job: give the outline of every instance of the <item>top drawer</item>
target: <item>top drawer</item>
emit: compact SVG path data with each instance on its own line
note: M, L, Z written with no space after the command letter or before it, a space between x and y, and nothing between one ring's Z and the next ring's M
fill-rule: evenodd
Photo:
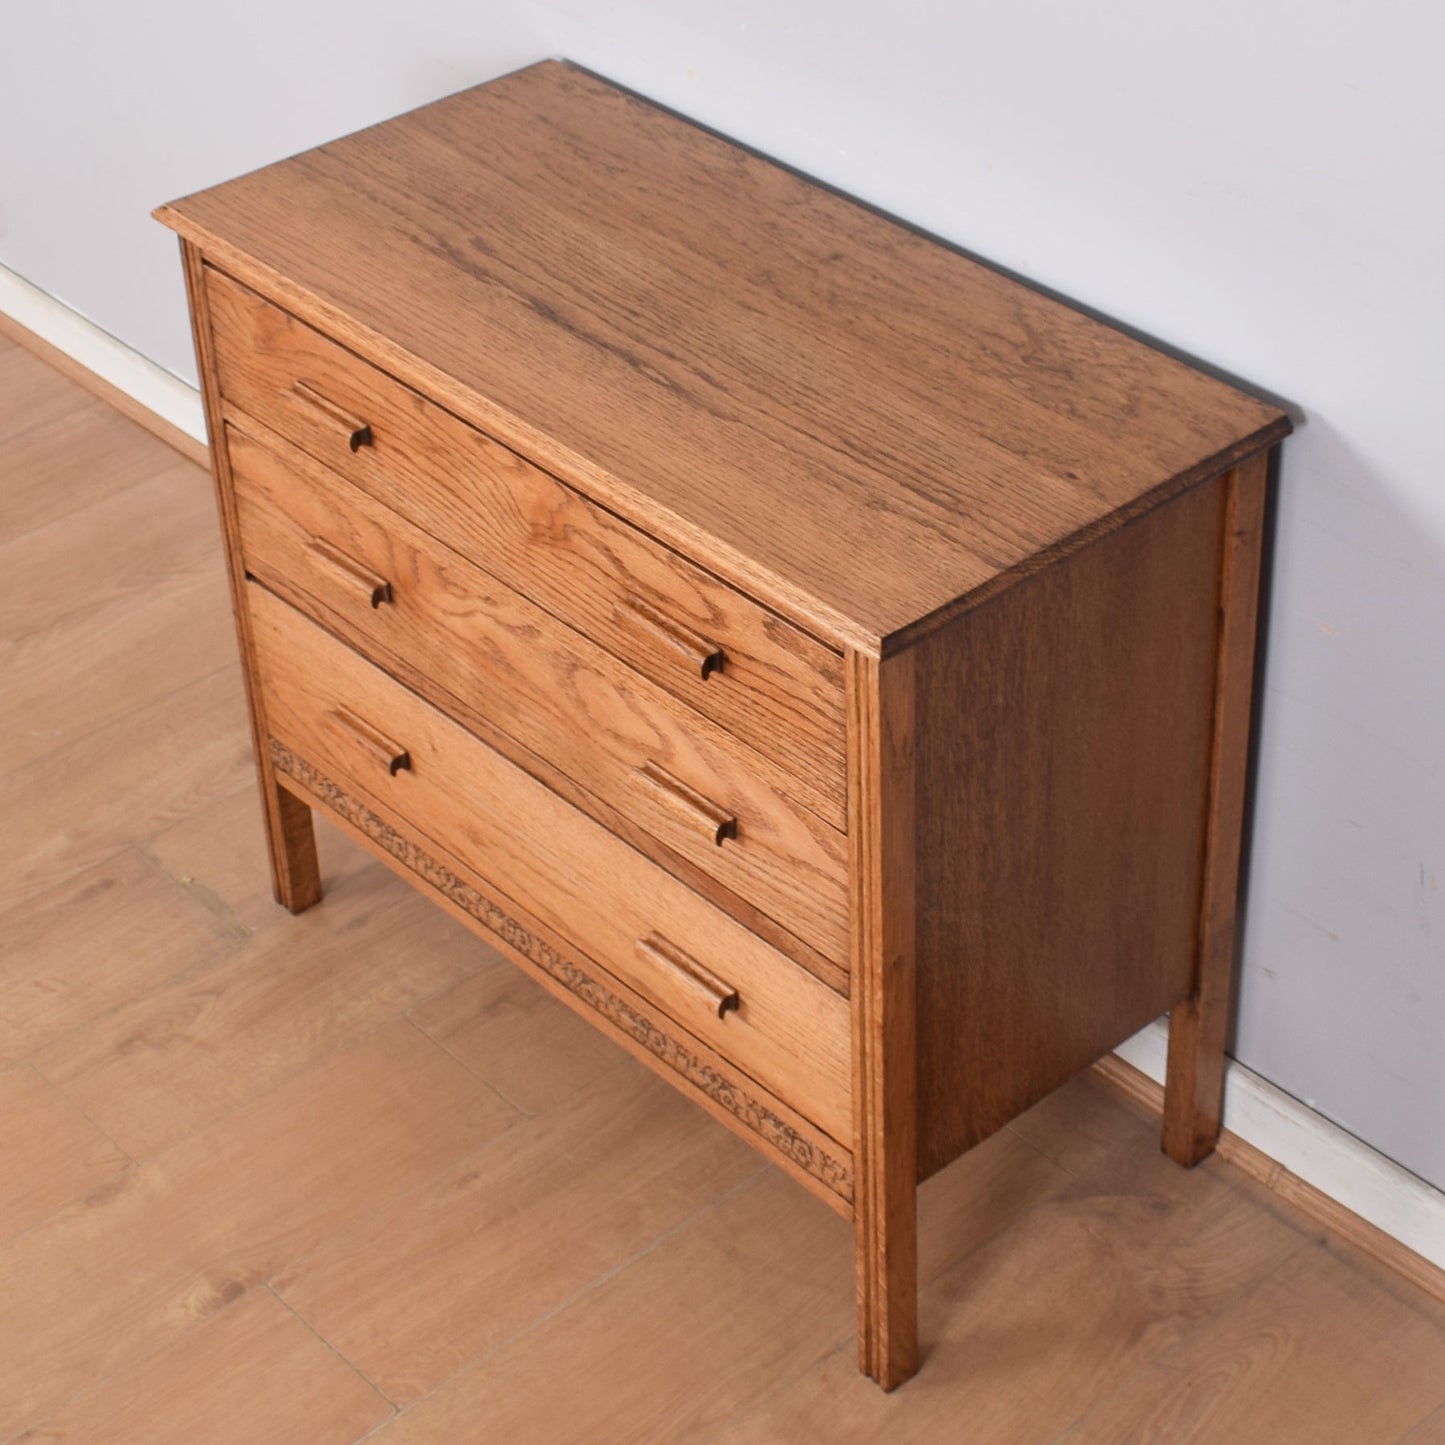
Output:
M397 381L220 273L206 268L206 289L221 396L613 652L648 677L782 765L836 809L846 805L842 660L831 650Z

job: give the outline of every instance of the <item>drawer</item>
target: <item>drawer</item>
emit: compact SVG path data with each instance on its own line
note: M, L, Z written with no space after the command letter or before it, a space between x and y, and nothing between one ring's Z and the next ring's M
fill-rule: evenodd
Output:
M596 959L601 966L846 1147L851 1144L849 1013L845 999L295 610L252 582L246 589L264 717L270 736L348 790L373 798L484 877L537 920Z
M820 808L846 806L842 663L830 649L376 368L213 269L206 269L206 285L219 385L229 415L246 412L603 646L658 684L780 764L819 799Z
M792 796L793 782L778 764L758 754L593 643L285 442L268 449L229 425L226 432L245 568L415 686L453 716L480 715L841 966L847 967L846 837Z

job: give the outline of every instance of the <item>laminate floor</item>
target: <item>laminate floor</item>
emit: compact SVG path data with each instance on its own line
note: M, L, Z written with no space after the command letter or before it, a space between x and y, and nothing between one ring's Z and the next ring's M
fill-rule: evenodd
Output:
M0 337L0 817L0 1442L377 1445L645 1442L1243 1442L1359 1445L1445 1442L1445 1309L1219 1160L1184 1173L1158 1154L1156 1120L1092 1074L1080 1078L923 1187L923 1373L890 1397L856 1375L850 1228L334 832L321 829L325 902L297 919L270 903L217 530L203 473Z

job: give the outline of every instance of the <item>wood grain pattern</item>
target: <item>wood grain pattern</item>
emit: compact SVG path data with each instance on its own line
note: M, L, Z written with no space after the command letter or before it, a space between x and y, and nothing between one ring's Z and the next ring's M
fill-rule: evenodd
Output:
M36 365L25 351L17 347L0 353L0 434L13 438L64 419L72 412L76 403L74 384L50 367Z
M785 613L844 642L873 647L1075 536L1087 536L1282 435L1289 423L1268 407L930 241L562 64L546 63L162 209L160 219L205 244L218 260L408 382Z
M1050 1202L1071 1183L1071 1175L1017 1135L1005 1129L918 1187L918 1277L920 1297L943 1275L968 1256L1014 1226L1031 1211Z
M1052 1162L1074 1175L1098 1173L1104 1161L1121 1152L1141 1154L1158 1150L1157 1110L1150 1112L1133 1094L1122 1094L1097 1064L1075 1076L1068 1085L1052 1093L1010 1122L1004 1132L1018 1135Z
M215 332L220 387L242 432L261 422L513 588L601 643L656 683L782 764L793 774L839 805L843 791L842 690L838 655L462 422L217 272L207 271L207 296ZM291 402L295 379L305 377L369 421L373 442L355 451L314 410ZM712 640L728 656L722 671L707 678L631 604L637 603Z
M7 821L0 838L0 909L35 898L61 886L79 872L102 866L136 840L160 831L202 804L233 792L251 772L245 740L241 682L233 663L128 713L82 737L72 739L11 772L0 774L0 813Z
M528 1115L558 1112L597 1093L617 1070L634 1067L627 1054L575 1012L556 1006L550 994L523 971L499 956L454 986L410 1010L411 1021Z
M7 482L0 494L0 543L77 512L147 479L187 465L140 427L123 424L109 407L75 388L71 389L72 406L49 422L22 426L12 432L0 431L0 474ZM163 518L151 519L164 525Z
M618 1437L653 1444L706 1440L733 1417L745 1398L764 1397L826 1354L849 1327L848 1226L826 1216L778 1175L770 1170L550 1317L459 1372L376 1434L375 1445L450 1445L473 1437L479 1420L497 1440L534 1440L552 1445L586 1445Z
M1188 994L1192 986L1215 650L1222 485L1214 481L966 615L919 645L918 926L920 1173L926 1176Z
M1263 452L1230 472L1224 481L1224 529L1221 565L1221 616L1216 671L1201 906L1193 987L1189 996L1171 1010L1163 1139L1163 1148L1176 1162L1191 1166L1213 1149L1218 1137L1223 1106L1224 1056L1237 947L1236 919L1248 756L1260 569L1269 456Z
M1404 1281L1421 1296L1445 1304L1445 1271L1335 1200L1229 1130L1221 1129L1214 1151L1222 1160L1291 1204L1333 1238L1347 1242L1380 1267ZM1096 1062L1093 1072L1159 1117L1164 1112L1164 1087L1113 1054Z
M1341 1261L1296 1251L1258 1290L1195 1333L1173 1353L1140 1372L1064 1437L1070 1445L1140 1445L1148 1440L1194 1445L1217 1441L1336 1441L1353 1445L1395 1445L1424 1414L1445 1401L1445 1342L1439 1329L1406 1305L1376 1293L1368 1283ZM1348 1334L1337 1328L1341 1317L1357 1323ZM1353 1407L1360 1400L1370 1400L1368 1411Z
M150 587L94 612L79 612L16 641L1 644L6 678L0 692L0 735L6 739L8 766L16 767L118 721L137 706L156 704L184 684L195 682L213 672L234 644L222 564L214 552L204 570L158 575Z
M159 591L215 574L216 541L203 483L193 467L178 466L97 500L77 514L29 531L0 547L6 585L0 601L0 638L8 642L42 638L47 633L87 619L102 628L109 614L141 605ZM212 658L212 672L221 660Z
M1300 1235L1206 1177L1184 1175L1159 1154L1152 1129L1052 1196L999 1239L970 1254L941 1276L923 1295L922 1333L929 1363L913 1385L886 1396L854 1373L848 1351L841 1350L761 1405L719 1438L728 1445L771 1445L775 1441L829 1440L845 1445L928 1445L959 1438L981 1445L1058 1441L1089 1409L1129 1385L1142 1366L1167 1354L1306 1244Z
M798 1181L840 1213L850 1214L853 1194L851 1155L787 1104L768 1093L704 1043L659 1016L645 999L577 952L509 900L500 903L492 888L429 839L423 847L410 833L409 826L375 799L352 797L302 759L277 744L272 758L302 795L326 806L334 822L400 873L425 886L439 905L469 926L484 928L490 941L552 993L665 1078L678 1075L696 1090L695 1101L735 1132L768 1145L768 1154Z
M33 894L23 906L6 910L0 933L0 1067L23 1060L54 1040L187 971L205 969L237 949L242 932L192 897L175 895L174 885L132 847L123 847L103 863L75 869L50 888Z
M557 769L836 960L846 962L846 853L843 810L583 637L288 446L275 453L228 427L243 556L249 572L323 622L454 717L484 719L554 764ZM736 834L724 845L647 783L646 772L660 767L707 798L718 800L736 820ZM391 602L373 607L370 589L337 572L329 557L331 550L388 582Z
M266 834L254 777L247 777L236 791L197 807L192 813L146 840L142 851L167 875L196 900L246 935L284 932L290 925L290 915L278 911L271 889ZM317 830L318 854L327 892L350 892L360 875L371 872L371 858L335 829Z
M181 249L195 349L208 431L215 497L222 526L238 646L241 657L257 778L266 825L274 898L291 913L300 913L320 900L321 884L311 818L301 802L278 789L267 752L265 714L255 680L255 666L243 597L244 569L236 520L234 490L224 440L211 320L200 252L183 239Z
M332 1239L278 1277L274 1286L287 1303L397 1404L410 1404L467 1364L534 1325L583 1290L761 1171L758 1155L701 1118L693 1106L655 1076L618 1054L626 1076L610 1076L607 1088L573 1101L575 1106L508 1131L418 1192L390 1204Z
M38 1052L34 1065L135 1157L150 1157L230 1112L473 971L485 951L455 923L372 863L367 876L353 879L333 897L326 925L270 930L263 941L204 971L167 983Z
M0 1072L0 1156L6 1163L0 1175L0 1242L9 1239L110 1182L130 1167L131 1161L119 1147L30 1067L23 1066Z
M906 653L882 663L855 653L848 656L852 877L854 889L852 959L853 989L855 1213L859 1367L888 1391L907 1380L918 1368L917 1255L918 1097L915 877L916 697L915 655Z
M247 598L259 670L267 696L267 720L277 741L327 773L345 792L380 800L455 855L468 859L483 877L505 880L507 894L697 1036L811 1119L847 1148L851 1134L847 1004L838 995L586 818L283 603L253 585ZM722 1020L681 976L641 958L634 945L655 932L705 963L739 990L742 1006ZM391 777L327 719L338 705L396 736L412 757L411 769Z
M391 1415L388 1402L267 1291L251 1290L162 1349L158 1354L108 1380L17 1438L21 1445L158 1445L249 1445L263 1439L276 1445L350 1445Z
M110 1191L64 1211L0 1249L0 1277L6 1280L6 1349L0 1352L0 1439L43 1418L78 1391L141 1360L310 1250L349 1222L414 1189L515 1122L519 1115L404 1021L398 1019L124 1176Z

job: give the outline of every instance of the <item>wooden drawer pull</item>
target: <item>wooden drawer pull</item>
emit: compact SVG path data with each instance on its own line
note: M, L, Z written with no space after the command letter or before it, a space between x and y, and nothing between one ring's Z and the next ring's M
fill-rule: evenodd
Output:
M639 598L629 597L623 601L623 607L641 621L650 632L661 639L698 668L701 679L706 680L712 673L724 671L725 653L721 647L669 617L649 603Z
M330 711L329 716L356 740L383 765L391 776L411 768L409 752L396 744L378 730L343 706L338 706Z
M717 846L721 846L725 839L737 837L737 818L653 762L649 761L635 771L635 775L676 814L690 826L700 826Z
M368 597L372 608L377 608L384 602L389 603L394 600L390 581L372 572L365 566L323 539L313 537L307 544L307 551L312 559L340 578L349 586L358 589Z
M367 422L351 415L304 380L296 380L290 388L293 395L323 416L346 435L351 451L356 452L360 447L371 445L373 440L370 426Z
M714 1006L720 1019L729 1012L739 1010L740 1000L737 991L683 951L653 932L646 939L638 940L635 947L638 955L650 963L663 966L681 975Z

